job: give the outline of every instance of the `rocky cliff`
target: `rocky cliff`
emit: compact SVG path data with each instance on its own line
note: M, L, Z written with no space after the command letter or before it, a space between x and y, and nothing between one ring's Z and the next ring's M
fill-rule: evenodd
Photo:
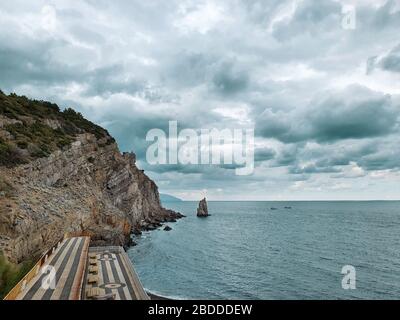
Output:
M103 129L91 123L70 109L61 112L56 105L45 102L32 100L14 95L7 96L0 91L0 249L12 262L19 262L38 255L51 246L66 233L86 231L92 235L93 244L125 245L129 243L131 232L137 233L144 228L154 228L167 221L173 221L183 216L161 207L157 185L136 167L134 154L127 153L121 154L113 138Z

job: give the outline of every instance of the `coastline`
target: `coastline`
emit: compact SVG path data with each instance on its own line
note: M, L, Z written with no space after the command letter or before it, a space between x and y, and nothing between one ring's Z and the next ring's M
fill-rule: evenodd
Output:
M150 300L160 301L175 300L170 298L169 298L159 295L157 295L148 291L147 289L146 291L147 295L149 296Z
M188 300L193 300L193 298L189 298L184 296L180 296L174 295L165 296L162 294L156 291L156 292L148 290L149 289L144 288L144 289L151 300L158 301L175 301Z

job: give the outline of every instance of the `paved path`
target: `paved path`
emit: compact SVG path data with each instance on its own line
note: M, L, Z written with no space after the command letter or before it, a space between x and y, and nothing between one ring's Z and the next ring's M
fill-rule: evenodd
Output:
M148 300L149 298L143 288L130 260L122 247L98 247L89 249L90 254L95 253L98 264L98 275L99 283L93 287L98 287L104 289L106 294L115 294L115 300ZM86 284L86 289L92 288L92 285Z
M18 296L17 300L80 300L84 274L85 273L88 250L90 239L89 237L76 237L65 239L50 257L37 276L28 284L26 289ZM55 277L53 277L55 286L51 286L51 266Z

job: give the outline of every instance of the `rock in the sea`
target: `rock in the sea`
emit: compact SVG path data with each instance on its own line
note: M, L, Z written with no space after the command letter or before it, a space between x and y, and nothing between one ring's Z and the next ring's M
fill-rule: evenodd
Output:
M170 231L173 229L171 227L167 225L167 226L164 227L164 231Z
M206 197L199 202L199 206L197 210L197 216L200 217L205 217L209 216L207 205Z

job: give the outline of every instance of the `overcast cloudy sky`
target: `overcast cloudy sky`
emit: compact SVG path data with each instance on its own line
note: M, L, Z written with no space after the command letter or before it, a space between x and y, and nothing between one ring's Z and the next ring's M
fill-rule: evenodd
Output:
M400 199L400 1L292 0L249 1L241 0L210 1L58 0L0 1L0 89L56 102L62 107L72 106L91 120L107 128L116 139L122 151L133 151L137 153L139 165L157 182L161 191L186 199L197 199L205 193L210 199L252 199L256 200L309 199ZM255 126L256 166L254 175L237 177L233 168L216 166L149 166L145 160L146 146L145 137L149 128L167 128L168 120L178 120L180 128L238 128ZM356 29L342 28L343 5L354 5L356 9Z

